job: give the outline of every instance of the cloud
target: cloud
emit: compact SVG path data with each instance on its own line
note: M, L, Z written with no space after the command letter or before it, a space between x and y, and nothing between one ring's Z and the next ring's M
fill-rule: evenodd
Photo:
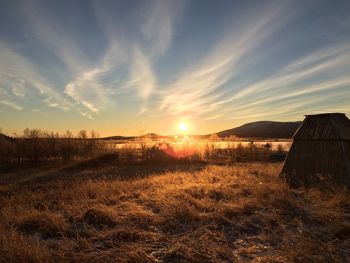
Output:
M95 120L95 117L93 116L88 112L81 111L80 113L83 117L87 117L86 118L91 120Z
M319 95L331 89L335 95L341 89L350 85L350 78L347 74L346 68L350 69L350 43L343 43L342 45L332 46L323 48L305 56L287 65L275 74L265 79L244 87L234 95L226 99L214 103L215 106L226 107L227 104L231 105L231 112L235 114L249 115L252 111L268 111L271 105L276 109L278 103L282 103L283 106L287 108L292 106L304 98L310 99L310 96L325 98Z
M190 5L191 9L185 10L185 1L151 0L132 3L112 2L106 5L96 1L90 6L85 6L89 13L76 14L71 3L63 4L60 10L51 10L51 6L39 2L21 3L16 14L23 22L23 28L17 32L15 25L13 35L26 33L18 37L19 45L6 37L0 41L0 61L7 61L0 64L1 105L15 110L36 108L76 112L85 118L93 120L110 110L131 111L120 107L130 102L138 104L130 110L147 118L197 116L206 121L220 119L264 118L282 116L293 116L301 111L340 108L346 103L334 105L333 98L342 94L348 98L349 94L344 91L350 84L350 79L347 75L350 69L350 43L332 40L336 43L312 52L307 51L316 47L290 48L292 44L284 40L282 29L300 27L297 23L293 25L298 14L306 9L286 1L275 1L270 4L242 6L241 13L228 9L224 13L229 17L219 17L220 22L210 21L211 27L206 30L207 24L201 20L207 14L197 14L196 5ZM179 31L182 21L193 23L191 30L201 28L191 36L185 27ZM280 57L267 57L278 47L288 51ZM301 57L294 59L297 52L303 52ZM66 18L73 27L66 28ZM187 10L190 17L182 17ZM63 11L68 11L62 16L56 16ZM215 8L230 6L218 4ZM213 28L221 33L216 32L211 36ZM196 58L200 54L204 54L200 59ZM220 9L215 9L210 16Z
M218 119L224 116L224 114L218 114L211 116L210 116L202 119L206 121Z
M22 111L24 109L13 102L10 101L0 100L0 104L1 104L16 110L18 111Z
M332 103L326 100L343 92L347 97L346 87L350 85L350 78L346 75L350 67L350 46L348 42L328 46L305 55L289 63L274 74L252 83L237 82L248 69L256 67L254 63L260 57L252 57L252 54L256 55L262 44L289 20L297 15L298 11L290 13L284 4L280 6L271 7L253 17L257 19L245 24L239 35L229 31L225 37L198 63L182 72L176 81L164 89L161 95L160 110L165 111L169 114L180 115L188 114L200 116L202 120L224 119L224 116L230 116L226 119L262 118L290 116L299 116L300 112L316 108L321 109ZM329 95L329 91L333 91L333 95ZM233 84L234 88L229 87Z
M128 56L125 52L124 45L115 39L111 39L110 45L101 59L97 62L93 68L83 71L73 80L65 85L64 92L76 102L85 107L90 113L89 118L91 119L92 114L98 114L103 109L105 109L110 102L110 97L119 93L123 93L122 89L126 87L120 82L118 83L115 75L117 75L118 71L124 64L127 60ZM103 80L107 78L111 79L109 81ZM119 84L122 87L115 87ZM83 116L88 116L84 112Z
M130 77L133 81L133 86L137 91L140 98L144 100L148 98L156 88L156 80L151 63L148 57L144 54L140 48L134 48L130 70Z
M143 106L142 106L139 111L140 116L141 115L144 114L147 110L147 108Z
M30 56L25 57L12 49L7 48L3 53L7 56L1 60L15 64L2 69L0 64L0 71L11 75L11 79L2 80L12 86L11 92L14 96L24 99L29 95L28 86L35 87L44 98L40 100L50 107L65 110L73 110L85 117L93 119L110 105L117 102L116 97L132 91L136 91L136 96L145 103L156 90L157 80L153 67L154 59L162 55L171 45L175 26L181 17L184 6L183 1L160 1L156 0L146 4L142 3L135 8L138 15L137 24L130 23L139 31L139 37L124 31L124 27L115 16L114 9L108 10L98 3L94 3L95 13L99 28L105 35L105 44L99 58L92 60L82 45L81 39L65 27L63 22L53 17L50 8L38 2L24 3L18 6L18 13L25 22L24 28L31 36L31 41L39 43L49 61L42 60L30 62ZM50 68L55 68L55 77L61 82L58 86L56 80L46 79L45 64ZM143 36L143 42L138 38ZM115 6L121 6L115 2Z
M160 105L160 110L165 110L170 114L181 114L185 113L198 114L208 109L208 105L214 104L218 97L223 96L225 92L217 91L240 73L239 63L264 40L289 18L288 14L280 12L286 7L283 5L275 5L262 12L256 14L252 20L245 24L239 32L232 31L228 31L226 36L198 63L193 67L184 70L175 82L167 87L163 93Z
M18 6L18 12L26 21L25 28L32 34L32 38L35 38L41 46L45 47L55 55L55 59L61 61L66 66L70 73L74 75L87 69L91 65L91 61L87 57L77 43L77 38L67 30L67 28L62 26L62 22L53 19L48 9L45 8L44 5L37 1L31 1L29 2L25 2ZM59 73L64 74L64 71Z
M157 82L157 77L154 71L154 62L162 56L171 45L175 26L181 18L184 8L184 1L153 0L148 2L141 2L131 13L138 18L130 23L129 23L127 32L123 29L125 25L112 18L120 11L120 5L117 4L109 9L99 3L95 3L95 9L97 21L105 33L106 37L111 43L115 42L118 43L118 53L125 56L121 59L109 59L110 65L116 67L114 64L119 62L118 67L124 68L128 68L128 78L118 81L118 90L114 87L110 90L114 94L120 94L130 91L136 91L136 94L141 101L146 102L156 90ZM105 55L106 59L111 56ZM139 39L140 35L143 39Z
M11 88L12 94L13 94L17 97L24 98L26 94L26 92L24 86L25 82L24 80L20 80L20 84L14 83L13 83Z
M151 44L152 51L155 53L163 54L167 49L170 46L173 35L174 25L180 19L183 12L184 6L184 1L158 0L153 0L150 5L148 4L141 8L143 14L143 18L141 20L141 31L144 36Z
M73 34L63 26L62 22L54 19L50 14L50 10L37 3L24 4L19 9L20 13L27 22L25 27L31 34L33 39L39 42L42 47L48 52L50 57L49 66L55 67L55 74L63 85L52 87L38 72L43 71L34 64L27 62L26 71L33 76L31 83L39 89L40 93L49 96L44 101L48 107L52 107L59 108L65 111L69 109L73 110L85 117L92 119L92 115L96 115L107 106L109 100L108 96L111 92L109 84L102 81L101 78L109 74L113 74L115 69L126 60L121 54L125 53L119 43L114 38L110 38L110 43L108 43L104 53L99 59L93 60L89 57L82 46L81 39ZM34 75L30 73L36 71ZM19 56L21 60L25 59Z
M98 68L96 68L82 73L78 78L73 81L69 82L65 87L64 92L69 96L75 100L76 102L80 103L93 113L98 113L99 109L90 101L99 102L104 101L105 99L104 89L101 83L97 82L98 75L102 74L106 70Z
M56 91L59 95L54 97L50 92L48 100L44 100L49 107L56 107L67 111L68 105L62 106L60 102L52 102L57 97L61 97L65 101L69 101L67 98L71 98L68 106L72 108L83 116L91 119L90 114L98 114L99 108L103 107L107 100L106 95L106 91L102 83L100 83L98 77L110 70L107 59L112 59L116 57L106 58L107 55L112 55L112 49L107 50L106 54L102 61L93 62L82 52L83 48L79 47L78 39L71 34L67 33L67 29L63 27L59 22L54 20L49 14L48 10L37 3L30 7L23 5L22 11L28 22L27 27L32 33L34 37L40 40L41 45L43 45L54 55L54 59L60 61L65 67L66 72L58 71L60 77L67 82L63 88L63 92L61 87ZM83 113L79 106L82 106L91 113L89 114Z
M33 113L39 113L43 114L43 111L42 110L38 108L35 108L31 110Z
M350 47L349 43L348 42L323 48L296 60L296 61L286 67L284 71L288 72L289 71L299 70L304 68L309 65L330 59L333 57L337 57L343 53L349 51Z
M31 93L38 92L40 96L44 96L48 99L50 98L51 103L55 103L62 108L70 108L72 105L62 94L49 84L49 82L36 71L34 65L26 58L22 56L6 45L0 42L0 61L6 61L6 63L0 63L0 85L4 88L9 87L10 91L6 93L8 99L14 100L19 98L23 99Z

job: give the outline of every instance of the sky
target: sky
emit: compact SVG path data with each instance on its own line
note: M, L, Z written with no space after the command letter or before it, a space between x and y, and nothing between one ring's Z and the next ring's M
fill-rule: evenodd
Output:
M102 136L119 135L135 135L153 132L161 134L177 134L179 123L186 122L190 134L208 134L235 127L250 122L263 120L290 121L302 120L304 115L326 112L343 112L350 116L350 0L320 1L283 1L186 0L74 1L36 1L0 0L0 127L8 134L20 134L26 128L38 128L43 130L63 132L68 129L76 133L82 129L98 131Z

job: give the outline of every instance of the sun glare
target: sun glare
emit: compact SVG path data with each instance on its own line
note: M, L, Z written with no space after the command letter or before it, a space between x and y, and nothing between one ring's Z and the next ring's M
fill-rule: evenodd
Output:
M186 123L182 122L181 123L180 122L178 127L180 131L180 132L184 133L185 132L188 130L188 127Z

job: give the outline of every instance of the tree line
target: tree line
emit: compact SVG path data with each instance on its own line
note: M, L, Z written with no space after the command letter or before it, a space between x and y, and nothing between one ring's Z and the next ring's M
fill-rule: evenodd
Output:
M81 159L90 157L104 149L104 144L98 140L99 136L95 131L88 132L85 130L81 130L75 135L70 131L68 130L62 134L51 132L42 131L39 129L27 129L23 130L23 134L15 137L10 137L3 134L0 135L0 163L17 163L19 164L28 163L36 165L40 162L45 162L61 160Z
M239 162L282 160L284 159L285 152L282 145L278 145L277 150L272 150L272 146L269 142L264 145L256 145L253 141L244 147L240 142L236 144L234 138L228 138L226 147L220 147L215 143L219 140L218 136L212 136L203 144L189 144L184 142L182 149L177 152L173 149L171 143L153 140L147 136L142 135L138 136L135 140L123 142L121 147L115 147L119 144L113 141L99 139L99 135L94 131L89 132L82 130L75 134L68 130L63 133L48 132L37 129L30 129L26 128L22 134L11 137L7 136L0 132L0 164L6 164L17 165L27 164L35 166L42 163L58 161L81 160L90 158L103 154L112 154L114 159L122 163L128 163L138 161L144 161L158 163L173 161L206 162L228 162L232 163Z

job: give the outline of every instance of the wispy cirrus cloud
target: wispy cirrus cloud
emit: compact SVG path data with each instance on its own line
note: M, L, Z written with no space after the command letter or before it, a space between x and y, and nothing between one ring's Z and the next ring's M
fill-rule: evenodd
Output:
M103 93L104 89L103 85L97 81L98 75L103 73L104 71L103 69L95 68L96 69L89 70L84 72L76 79L68 83L65 87L64 92L73 99L77 102L81 104L93 113L97 113L100 111L95 104L100 103L98 104L103 104L105 98L105 94Z
M144 100L148 98L156 88L156 78L153 71L151 63L148 56L145 55L139 48L135 48L133 52L132 60L130 70L130 79L133 79L133 85L136 89L140 98Z
M0 104L1 104L16 110L18 111L22 111L23 109L23 108L15 103L10 101L0 100Z
M144 2L140 9L142 10L141 17L141 31L144 36L147 40L153 53L158 54L163 54L171 44L171 41L174 34L174 29L175 25L181 17L183 12L184 12L185 2L181 0L180 1L162 0L151 1L151 4Z
M228 98L214 103L215 107L224 108L228 104L232 105L230 112L236 116L238 115L247 116L254 112L259 111L267 116L272 112L279 115L293 112L293 110L301 108L305 106L303 110L308 111L306 106L316 101L318 107L325 108L321 102L326 102L330 97L329 92L336 96L343 91L346 87L350 85L350 78L347 73L347 69L350 69L350 43L346 42L341 45L337 45L323 48L305 56L287 65L275 74L265 79L242 88L239 92ZM302 99L308 101L301 105L298 105ZM295 117L300 112L296 110ZM310 113L313 109L309 107Z
M71 103L59 92L48 83L39 73L35 71L35 66L30 61L2 43L0 43L0 61L6 61L6 63L0 63L0 84L3 90L8 90L6 99L23 102L26 94L34 91L39 93L42 97L50 98L51 102L49 103L57 103L57 105L66 108L71 107ZM14 109L22 108L22 106L15 106Z
M208 105L213 104L224 94L217 90L231 80L240 73L239 63L255 48L285 22L289 18L291 14L287 15L285 4L278 4L268 8L263 12L257 13L253 20L243 26L237 34L229 30L225 36L209 53L209 54L193 67L184 70L175 83L171 84L164 92L160 105L160 109L165 110L171 114L176 114L189 113L193 114L202 112L207 110ZM215 95L212 93L216 91Z
M141 101L143 105L140 110L143 114L146 110L146 102L151 95L155 92L157 84L157 77L154 71L153 60L162 55L171 44L175 24L180 17L183 9L183 5L182 1L151 1L149 5L141 4L137 12L140 16L138 28L146 41L146 45L141 47L138 41L120 29L120 25L115 22L109 14L110 10L107 10L96 2L95 6L97 18L109 42L109 47L100 62L84 70L80 70L75 79L66 84L64 91L67 95L90 111L90 117L106 107L113 95L121 93L128 89L129 91L134 90ZM118 79L112 75L118 75L118 71L125 72L128 71L128 75L122 79ZM73 49L71 52L64 51L65 54L76 53ZM109 83L102 80L108 78ZM71 64L68 59L66 64Z
M174 32L175 25L181 18L184 6L184 1L164 1L156 0L147 5L145 4L140 7L141 14L140 21L140 29L146 41L146 45L143 49L137 44L131 51L130 79L134 80L133 85L136 89L139 96L145 102L153 93L157 92L157 76L154 71L154 67L153 63L166 52L166 50L170 47ZM140 113L144 113L148 109L143 105L140 110Z
M52 58L61 62L68 70L64 72L57 71L57 74L65 74L69 73L73 76L87 69L92 63L84 53L77 43L78 38L74 37L73 33L69 33L67 29L60 20L56 19L52 15L52 10L48 10L47 6L43 5L40 1L32 1L28 2L25 2L18 6L19 13L26 21L25 28L31 33L33 38L44 48L51 52Z
M97 114L99 110L95 104L101 105L106 101L104 86L95 79L104 72L108 70L103 66L100 68L94 67L94 64L82 51L76 38L73 37L72 34L67 34L67 29L51 17L46 9L37 3L32 3L30 7L26 5L21 9L28 22L27 27L32 33L34 37L41 41L41 44L56 58L55 64L59 63L65 67L56 72L63 82L67 82L64 87L57 87L53 89L55 93L58 93L60 98L63 98L63 101L68 101L65 106L61 106L59 102L53 102L56 96L49 94L49 98L44 101L48 107L55 108L60 108L67 111L67 103L71 109L90 119L94 119L93 114ZM86 111L90 112L89 115Z

